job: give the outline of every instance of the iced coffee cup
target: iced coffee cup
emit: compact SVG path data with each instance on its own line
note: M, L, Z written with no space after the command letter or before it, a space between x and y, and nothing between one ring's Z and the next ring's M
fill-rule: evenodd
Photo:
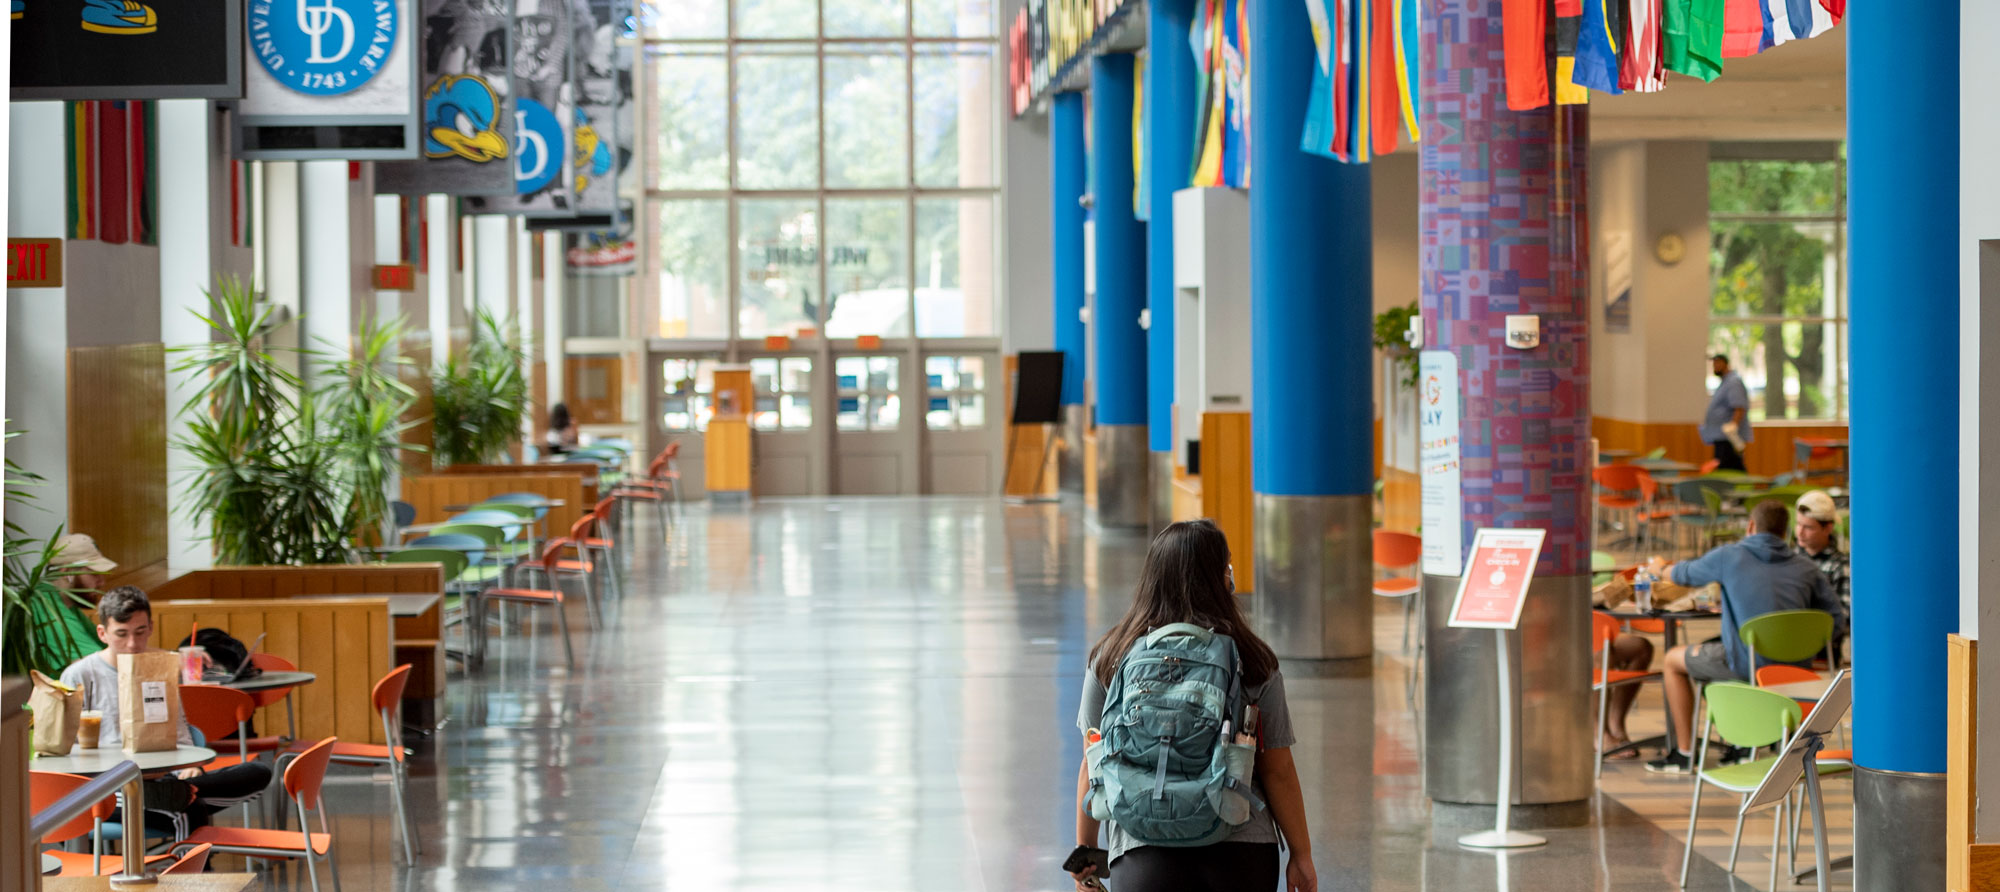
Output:
M100 710L83 710L80 715L80 720L78 728L78 746L85 749L94 749L98 747L103 716Z

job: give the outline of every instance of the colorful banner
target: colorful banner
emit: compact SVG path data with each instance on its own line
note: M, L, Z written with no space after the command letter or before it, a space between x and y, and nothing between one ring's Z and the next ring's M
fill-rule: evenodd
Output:
M533 217L566 217L575 215L577 197L574 167L576 106L572 81L573 65L570 3L565 0L516 0L513 81L515 88L515 140L511 151L515 170L515 194L499 196L472 196L464 200L468 214L515 214Z
M575 276L629 276L637 272L637 246L630 226L618 230L564 233L566 267L569 274Z
M575 119L573 164L578 196L578 215L618 214L619 175L632 156L632 59L630 47L620 47L616 39L623 29L627 5L623 0L589 0L574 7L572 20L575 76L578 89Z
M180 0L164 5L155 0L11 0L11 100L165 99L170 98L233 99L243 96L244 4L239 0Z
M1247 34L1247 10L1244 0L1204 0L1204 6L1190 30L1190 42L1197 59L1197 76L1200 80L1194 170L1190 185L1249 188L1248 139L1249 92L1247 57L1243 49Z
M515 122L511 74L513 14L511 0L425 0L422 78L421 159L409 161L382 162L375 167L377 192L396 194L506 195L514 191L514 172L511 160Z
M249 38L244 97L237 108L240 159L397 159L418 157L416 37L420 30L414 16L414 0L250 0L247 21Z

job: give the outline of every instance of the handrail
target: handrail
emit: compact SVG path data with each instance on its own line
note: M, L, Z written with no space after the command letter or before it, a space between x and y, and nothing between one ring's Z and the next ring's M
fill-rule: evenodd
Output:
M111 879L116 884L148 881L144 865L144 838L142 774L136 762L128 759L99 775L34 815L29 824L29 839L39 840L57 828L89 810L106 797L121 791L125 794L122 806L122 821L127 833L122 872Z

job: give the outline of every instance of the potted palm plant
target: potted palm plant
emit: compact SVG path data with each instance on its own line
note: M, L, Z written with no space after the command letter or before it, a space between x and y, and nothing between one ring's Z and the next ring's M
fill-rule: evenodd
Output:
M438 466L497 462L518 439L528 410L529 387L525 372L526 352L516 327L482 310L478 313L476 334L463 360L450 357L433 380L432 406L434 455Z
M326 439L330 441L336 459L343 469L347 487L346 528L358 536L373 536L385 529L390 513L388 489L391 478L402 470L401 451L419 451L423 448L402 439L415 422L404 417L417 400L416 391L401 380L398 369L412 363L398 351L408 327L406 318L400 317L386 325L365 324L352 355L331 364L331 379L317 391Z
M29 488L41 484L42 478L9 460L4 463L4 501L9 516L4 525L4 553L0 555L0 675L21 675L35 669L53 677L73 661L97 649L97 643L89 638L89 624L79 613L92 605L59 584L60 575L66 568L55 563L64 530L59 526L45 540L29 536L12 517L15 511L32 507L33 496ZM10 430L3 439L11 440L21 434Z

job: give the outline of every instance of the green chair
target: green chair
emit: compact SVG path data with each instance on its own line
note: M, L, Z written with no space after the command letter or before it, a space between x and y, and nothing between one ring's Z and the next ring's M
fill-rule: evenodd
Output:
M1727 480L1712 478L1696 478L1674 483L1672 491L1677 502L1700 509L1696 512L1672 515L1678 542L1684 532L1692 533L1697 544L1705 546L1716 531L1724 526L1726 520L1721 510L1721 494L1733 487Z
M1738 636L1755 655L1768 662L1792 664L1806 662L1821 656L1831 657L1830 647L1835 621L1832 615L1821 610L1804 609L1771 612L1745 620L1739 624Z
M444 580L447 586L456 581L464 574L468 564L467 556L463 552L440 548L409 548L385 554L381 561L385 563L438 563L444 566Z
M477 523L450 522L432 530L431 535L469 535L478 539L488 547L480 563L469 565L459 578L464 587L481 589L498 584L505 584L507 570L521 556L525 542L509 541L505 531L495 526Z
M1713 733L1732 746L1752 748L1782 746L1802 722L1802 710L1796 702L1782 695L1739 682L1718 682L1707 685L1703 694L1708 718L1701 736L1680 884L1685 889L1703 787L1710 784L1740 796L1727 871L1733 874L1740 846L1744 817L1740 806L1760 784L1777 760L1776 754L1731 766L1708 768L1709 738ZM1778 831L1786 825L1786 804L1780 803L1773 830L1772 888L1776 889ZM1822 776L1851 770L1846 764L1821 764L1816 767Z
M1647 460L1657 460L1666 457L1667 448L1663 446L1657 446L1646 453L1641 457Z

